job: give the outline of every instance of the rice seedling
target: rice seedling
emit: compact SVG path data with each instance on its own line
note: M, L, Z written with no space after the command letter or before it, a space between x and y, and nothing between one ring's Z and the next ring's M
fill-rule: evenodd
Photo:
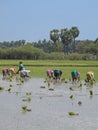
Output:
M68 112L68 113L70 116L79 115L79 113L72 112Z
M0 90L4 90L4 88L0 86Z
M45 88L45 86L40 86L40 88Z
M32 110L29 108L25 109L29 112Z
M54 89L52 88L47 89L50 91L54 91Z
M68 81L65 81L65 83L68 83Z
M13 85L11 84L8 86L13 87Z
M11 90L11 88L9 88L6 90L10 92Z
M31 100L31 98L29 96L28 98L21 100L25 102L30 102Z
M72 99L73 99L74 96L72 95L71 94L69 98Z
M22 83L24 83L24 79L21 78L20 81Z
M48 82L48 87L50 87L50 82Z
M26 105L22 106L23 113L24 112L28 112L26 111L30 112L31 110L29 107L28 109Z
M65 81L65 78L61 78L61 81Z
M31 92L26 92L26 95L29 96L31 95Z
M31 100L30 96L29 98L28 96L27 101L30 102Z
M27 110L27 106L25 104L23 107L22 105L22 110L26 111Z
M78 101L78 105L82 105L82 102L80 101Z
M73 87L68 88L72 91L74 91Z
M11 83L13 81L11 77L10 80Z
M93 94L93 90L90 89L89 92L92 97Z
M79 84L78 89L82 89L82 83L80 83L80 86Z
M90 80L89 83L92 87L94 85L94 81L92 80Z

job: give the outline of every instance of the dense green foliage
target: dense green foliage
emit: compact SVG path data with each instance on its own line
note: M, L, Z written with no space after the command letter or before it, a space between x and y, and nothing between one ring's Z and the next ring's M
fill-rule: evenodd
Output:
M28 59L37 60L41 59L46 60L44 59L61 60L97 60L98 58L98 39L97 37L94 41L88 40L83 40L85 41L80 40L76 40L76 39L79 35L80 32L77 27L74 26L70 29L66 28L60 29L62 30L55 29L51 30L50 33L50 40L48 41L45 39L41 41L40 39L38 42L33 42L29 43L24 40L14 41L9 42L9 41L0 42L0 59Z
M47 48L48 43L47 44L47 45L43 47L45 48L42 48L44 44L45 43L41 43L40 47L39 48L39 43L33 44L28 44L27 42L27 44L16 47L14 47L3 49L1 47L0 52L0 59L29 59L36 60L41 59L45 60L43 59L47 59L64 60L62 59L67 60L93 60L91 59L96 60L98 59L98 44L94 44L93 42L87 41L88 42L84 41L83 42L81 41L77 41L76 44L76 52L72 53L70 53L67 55L62 52L64 51L61 51L63 47L62 44L58 43L55 45L52 43L51 45L52 51L48 50L49 51L51 52L47 52L47 49L45 50L43 49Z

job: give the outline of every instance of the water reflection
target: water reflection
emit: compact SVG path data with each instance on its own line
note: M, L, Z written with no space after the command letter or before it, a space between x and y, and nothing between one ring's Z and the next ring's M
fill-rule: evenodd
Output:
M79 84L74 85L70 82L67 83L63 82L59 82L57 83L51 82L49 87L47 82L44 82L45 79L39 78L32 78L28 80L21 83L21 82L14 80L12 82L4 80L3 81L1 77L0 85L5 89L1 91L0 92L0 126L1 130L31 130L98 130L98 83L97 83L92 87L91 85L91 87L84 85L84 81L82 84L82 87L79 87ZM70 116L69 113L70 112L78 113L78 115ZM93 93L92 97L89 92L92 88ZM26 106L27 111L23 111L23 106ZM10 91L7 90L11 87ZM73 90L70 90L72 86ZM53 88L50 91L49 88ZM81 105L78 103L81 102ZM40 87L43 86L45 87Z

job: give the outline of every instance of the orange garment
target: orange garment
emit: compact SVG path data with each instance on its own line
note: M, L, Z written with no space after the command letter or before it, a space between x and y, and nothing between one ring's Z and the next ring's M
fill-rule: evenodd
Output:
M10 72L14 74L16 73L16 69L14 68L10 68Z

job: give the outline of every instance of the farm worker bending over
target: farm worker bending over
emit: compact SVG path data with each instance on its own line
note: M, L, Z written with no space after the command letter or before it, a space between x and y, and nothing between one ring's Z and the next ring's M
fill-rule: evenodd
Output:
M7 68L3 68L2 71L3 77L5 77L10 74L9 71L9 69Z
M55 79L60 79L62 74L62 71L60 70L54 70L54 75Z
M20 77L25 78L26 77L30 77L30 70L26 70L24 69L20 71Z
M16 69L14 68L10 68L9 71L11 74L16 74Z
M94 80L94 72L90 71L86 73L87 80L89 83L89 80Z
M77 70L73 70L71 73L73 83L75 81L79 81L80 79L80 74Z
M47 77L51 78L52 76L53 78L54 71L52 70L48 70L46 71Z

